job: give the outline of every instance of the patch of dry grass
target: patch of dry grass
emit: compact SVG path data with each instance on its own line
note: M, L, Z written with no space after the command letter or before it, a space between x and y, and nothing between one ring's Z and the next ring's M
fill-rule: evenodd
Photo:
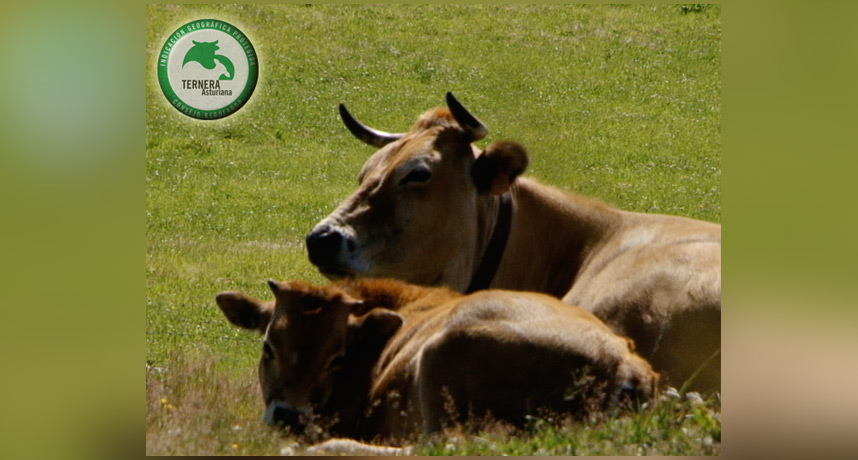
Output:
M146 419L146 455L262 455L279 453L278 448L286 439L284 434L272 430L261 422L261 398L256 377L252 369L243 377L231 377L219 371L216 358L188 352L177 352L170 357L166 367L147 366L146 375L147 414Z

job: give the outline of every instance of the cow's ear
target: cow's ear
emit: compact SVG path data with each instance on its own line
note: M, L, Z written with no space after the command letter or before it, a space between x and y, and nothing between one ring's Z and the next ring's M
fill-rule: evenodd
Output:
M401 316L393 311L381 308L376 308L366 314L361 324L361 328L365 335L371 336L385 341L395 334L403 324L403 320Z
M471 170L472 177L479 192L499 195L508 191L515 179L527 168L529 162L527 150L520 144L510 141L496 141L488 146L484 152L476 158Z
M270 321L274 308L274 301L263 302L236 291L228 291L217 294L216 301L219 307L230 322L235 325L246 329L257 330L261 333L265 331L265 329Z

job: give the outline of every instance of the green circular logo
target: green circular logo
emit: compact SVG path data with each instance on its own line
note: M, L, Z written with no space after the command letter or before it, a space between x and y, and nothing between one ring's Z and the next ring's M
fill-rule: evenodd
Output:
M187 23L171 34L162 48L158 60L158 77L161 88L169 103L182 113L193 118L206 120L222 118L236 112L248 101L256 86L259 70L257 55L248 37L234 26L223 21L211 19L203 19Z

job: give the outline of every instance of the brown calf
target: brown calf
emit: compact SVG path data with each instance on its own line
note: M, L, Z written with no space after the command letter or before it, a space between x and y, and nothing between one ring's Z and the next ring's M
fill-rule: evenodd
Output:
M270 424L284 424L299 428L309 420L323 417L332 422L331 433L360 439L403 440L417 433L439 431L445 421L458 421L466 415L487 415L518 424L542 407L583 416L591 411L624 406L627 401L647 401L655 395L658 377L646 361L634 353L631 340L615 335L592 314L543 294L489 290L465 296L447 289L419 287L392 280L363 280L318 287L301 282L269 282L276 301L264 303L237 292L221 292L216 299L227 319L235 325L264 333L263 353L259 366L259 377L266 406L264 420Z
M666 382L679 387L699 371L691 389L720 390L721 225L681 217L627 212L518 176L527 168L528 156L523 146L504 140L490 144L483 152L471 143L486 136L488 129L448 93L448 108L425 112L406 134L393 134L377 131L358 122L341 105L341 114L348 128L361 140L380 149L364 164L358 189L306 236L310 260L329 278L360 277L389 277L427 286L445 286L462 293L488 288L544 292L594 313L620 335L629 336Z

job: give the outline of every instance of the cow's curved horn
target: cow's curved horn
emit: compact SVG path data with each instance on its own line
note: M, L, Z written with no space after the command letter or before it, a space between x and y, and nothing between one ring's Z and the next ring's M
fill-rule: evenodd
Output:
M376 130L365 125L360 122L353 117L346 108L344 104L339 104L339 111L343 122L352 134L364 143L380 148L403 137L405 134L395 134Z
M472 141L476 141L485 138L488 133L487 127L478 119L474 116L455 98L451 92L447 92L446 97L447 105L456 121L469 135Z

